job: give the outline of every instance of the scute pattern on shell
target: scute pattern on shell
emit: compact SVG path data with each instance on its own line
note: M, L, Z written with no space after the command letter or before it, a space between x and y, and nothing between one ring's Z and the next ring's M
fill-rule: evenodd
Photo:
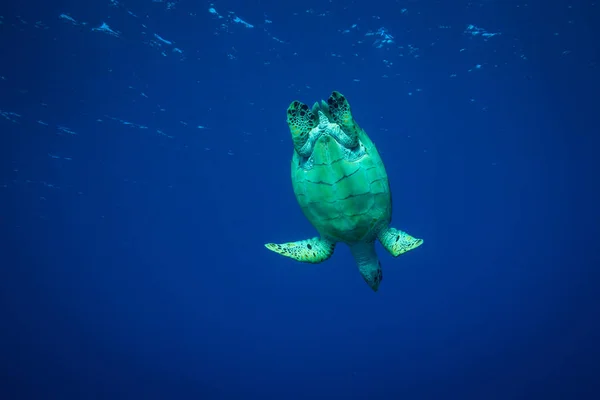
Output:
M308 164L302 156L295 152L292 162L292 183L296 197L304 214L322 236L349 243L374 240L378 230L389 223L391 219L391 197L387 175L382 161L373 143L353 118L346 98L335 91L327 102L316 108L325 107L327 113L347 134L356 136L356 146L352 149L343 146L327 134L316 142ZM298 126L308 126L310 116L306 113Z

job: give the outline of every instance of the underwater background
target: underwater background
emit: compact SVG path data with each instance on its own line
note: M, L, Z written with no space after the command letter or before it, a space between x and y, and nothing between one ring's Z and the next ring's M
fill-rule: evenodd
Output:
M178 1L144 0L44 1L25 0L0 4L0 399L600 399L599 255L598 168L600 90L598 37L600 5L596 0L566 1L476 0L454 1ZM298 263L266 250L264 243L294 241L317 235L294 199L290 179L291 140L285 110L294 99L309 104L328 97L334 89L347 96L356 119L376 144L385 162L393 194L393 225L425 240L421 247L395 259L377 245L385 276L377 294L364 283L347 247L340 244L329 261L316 265Z

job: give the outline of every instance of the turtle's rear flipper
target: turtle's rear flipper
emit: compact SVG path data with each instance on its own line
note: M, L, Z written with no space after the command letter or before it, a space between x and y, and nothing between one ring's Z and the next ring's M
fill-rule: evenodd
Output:
M354 148L358 143L358 126L353 118L350 106L346 98L341 93L334 91L328 99L327 104L328 109L335 123L337 123L348 136L350 140L349 147Z
M296 150L300 152L308 140L310 131L318 125L318 119L316 114L312 113L308 106L298 101L293 101L287 109L287 121Z
M413 237L407 233L391 227L389 227L381 231L377 237L386 250L395 257L405 253L418 247L423 244L423 240Z
M314 263L320 263L330 258L334 251L335 247L335 242L325 239L326 238L315 237L315 238L281 244L269 243L265 244L266 248L279 254L296 260L301 262Z

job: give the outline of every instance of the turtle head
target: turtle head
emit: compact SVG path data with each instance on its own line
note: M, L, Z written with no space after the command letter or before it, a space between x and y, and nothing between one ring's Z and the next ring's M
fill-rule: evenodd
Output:
M338 92L333 92L327 102L315 103L311 109L306 105L298 101L292 102L287 111L287 121L292 137L296 152L305 158L311 155L320 137L325 135L336 140L342 146L348 149L354 149L359 144L358 127L354 121L347 100Z

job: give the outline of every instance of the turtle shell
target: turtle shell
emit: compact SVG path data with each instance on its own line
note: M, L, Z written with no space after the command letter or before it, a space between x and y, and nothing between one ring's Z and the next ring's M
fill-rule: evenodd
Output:
M349 150L329 135L323 135L316 141L313 151L307 158L294 151L291 168L291 174L294 193L304 214L322 236L338 241L349 243L374 240L380 228L390 223L392 210L390 190L386 170L376 147L363 130L352 120L354 131L358 136L359 143L354 149Z

